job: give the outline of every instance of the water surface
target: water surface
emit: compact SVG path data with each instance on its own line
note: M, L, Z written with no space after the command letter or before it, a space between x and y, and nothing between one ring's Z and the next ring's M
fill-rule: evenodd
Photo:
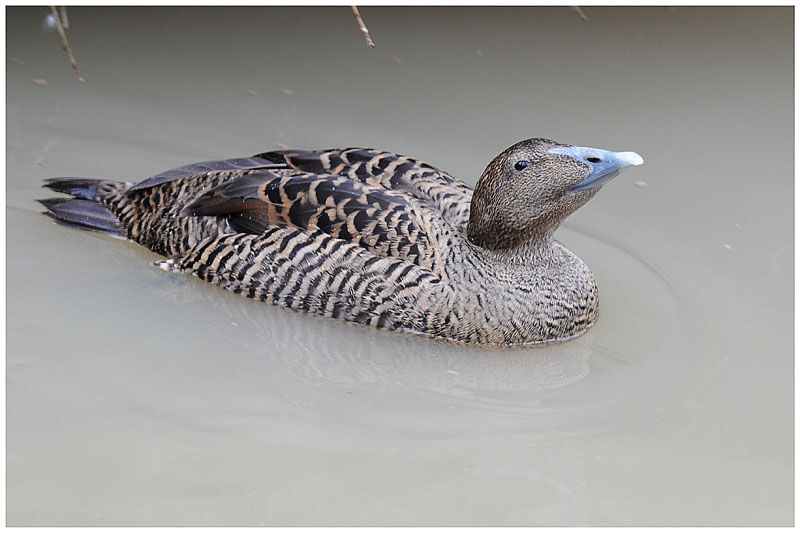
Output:
M361 8L377 48L368 49L347 7L222 9L70 8L69 39L87 83L77 82L53 33L41 31L46 8L7 9L7 518L9 525L783 525L793 523L793 8L585 8L587 22L569 8ZM348 325L245 300L190 277L165 273L151 265L159 256L125 241L61 228L40 214L41 180L56 175L137 180L192 161L249 155L285 145L302 148L365 145L417 156L474 184L487 162L507 145L532 136L643 154L646 164L617 177L560 229L557 236L593 268L601 290L601 318L591 332L569 343L526 349L488 350Z

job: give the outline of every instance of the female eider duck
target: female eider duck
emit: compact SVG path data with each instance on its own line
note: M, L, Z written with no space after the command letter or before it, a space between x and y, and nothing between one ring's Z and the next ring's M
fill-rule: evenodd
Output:
M247 158L198 163L168 171L138 183L71 178L48 179L44 186L73 197L41 200L49 215L63 224L128 238L168 258L157 263L163 270L186 272L250 298L362 324L421 333L468 343L513 345L568 339L592 326L598 314L597 286L589 268L552 236L562 221L596 194L602 185L627 166L643 164L639 154L568 145L537 138L517 143L496 156L481 175L475 189L424 162L388 152L359 148L312 151L291 150L271 151Z

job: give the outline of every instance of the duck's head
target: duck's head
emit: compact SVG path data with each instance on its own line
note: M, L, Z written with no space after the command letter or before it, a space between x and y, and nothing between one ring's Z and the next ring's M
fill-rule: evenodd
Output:
M634 152L615 152L594 148L567 145L544 139L536 138L520 142L508 148L491 161L476 184L472 199L468 232L469 239L475 244L493 250L511 249L536 239L548 237L567 216L586 203L603 185L627 166L643 164L643 158Z

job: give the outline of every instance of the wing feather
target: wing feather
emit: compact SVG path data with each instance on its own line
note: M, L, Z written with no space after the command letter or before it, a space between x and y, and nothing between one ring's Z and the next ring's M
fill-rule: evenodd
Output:
M209 191L188 205L181 213L188 216L212 216L225 217L234 230L245 233L262 234L272 226L296 227L311 231L319 229L337 238L357 244L383 257L397 257L426 268L433 269L441 253L438 244L447 230L435 222L436 217L413 200L395 190L389 190L343 176L311 174L282 175L268 171L247 174L229 181Z
M257 156L247 158L237 158L221 160L200 162L168 170L151 177L131 187L129 191L136 191L198 174L223 171L234 172L239 172L262 169L278 169L288 167L284 161L279 163Z
M439 170L427 163L394 153L364 148L346 148L313 151L289 150L266 152L255 156L277 164L281 162L298 171L319 174L329 174L348 177L366 184L411 195L425 207L437 213L448 222L460 230L465 230L469 217L469 206L473 190L468 185L445 172Z

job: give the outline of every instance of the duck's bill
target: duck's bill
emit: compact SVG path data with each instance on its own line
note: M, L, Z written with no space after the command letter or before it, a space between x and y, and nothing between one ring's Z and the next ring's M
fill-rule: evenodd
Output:
M645 162L638 153L630 151L616 152L590 147L567 146L551 148L548 152L566 155L592 166L592 173L574 187L569 190L571 192L578 191L600 186L614 177L627 167L641 165Z

